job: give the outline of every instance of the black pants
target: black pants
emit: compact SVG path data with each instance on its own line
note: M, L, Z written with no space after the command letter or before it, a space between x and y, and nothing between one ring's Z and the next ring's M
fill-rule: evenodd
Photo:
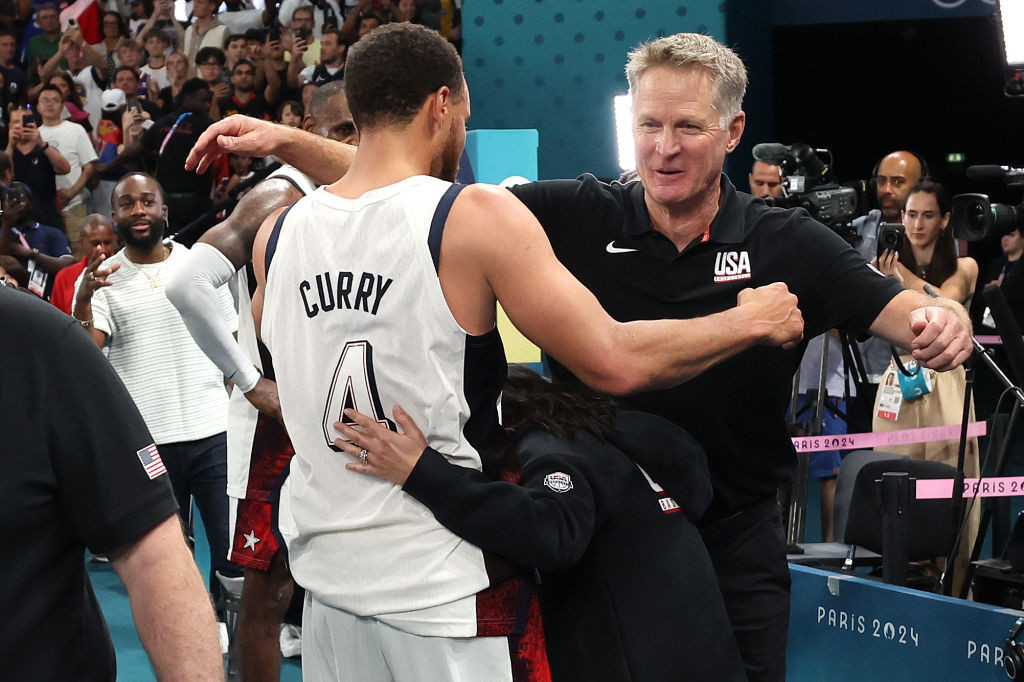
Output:
M194 497L205 528L210 554L209 588L216 604L220 601L222 589L215 575L216 570L227 576L238 576L242 574L241 568L227 559L229 532L228 496L226 490L226 433L221 433L214 436L193 441L164 444L158 446L169 475L183 523L187 521L190 501Z
M700 529L717 574L720 587L748 677L750 682L784 682L786 677L786 651L788 636L791 580L786 555L786 544L775 499L771 499Z

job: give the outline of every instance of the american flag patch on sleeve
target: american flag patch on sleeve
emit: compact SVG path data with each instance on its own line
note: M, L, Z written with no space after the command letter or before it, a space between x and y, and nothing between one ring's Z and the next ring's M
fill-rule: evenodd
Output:
M145 448L141 449L136 453L148 476L151 480L162 474L166 473L166 469L163 463L155 444L151 444Z

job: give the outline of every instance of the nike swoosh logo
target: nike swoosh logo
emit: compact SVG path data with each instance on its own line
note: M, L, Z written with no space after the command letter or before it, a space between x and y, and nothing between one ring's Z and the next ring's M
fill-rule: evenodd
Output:
M613 254L635 252L637 251L637 249L617 247L614 244L614 240L607 244L606 249L607 253Z

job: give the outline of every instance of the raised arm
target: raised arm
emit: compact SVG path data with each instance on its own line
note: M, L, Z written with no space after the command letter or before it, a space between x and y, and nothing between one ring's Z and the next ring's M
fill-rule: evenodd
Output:
M723 360L755 344L793 346L802 339L803 321L795 298L782 283L741 291L736 307L715 315L689 320L636 321L622 324L612 319L595 298L555 257L540 224L528 209L505 189L486 185L467 186L454 203L442 240L439 274L446 299L456 319L471 333L483 333L493 326L493 305L495 296L515 326L532 341L551 354L588 385L605 393L622 394L681 383Z
M222 313L216 289L229 281L236 271L252 259L253 243L263 218L278 208L290 205L301 197L301 193L285 180L272 179L264 181L248 192L228 218L205 233L193 248L189 262L167 285L167 299L176 307L197 344L227 377L233 381L255 407L272 418L280 420L280 407L274 382L261 376L232 334Z
M235 115L214 123L200 136L186 160L184 169L205 172L217 157L225 153L234 152L256 156L272 155L308 175L318 184L330 184L347 172L355 153L355 147L323 138L298 129L240 115Z

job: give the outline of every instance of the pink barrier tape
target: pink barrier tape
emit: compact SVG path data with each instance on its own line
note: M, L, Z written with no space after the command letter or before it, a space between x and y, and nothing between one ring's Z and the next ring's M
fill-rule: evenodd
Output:
M959 440L961 425L944 426L929 427L882 432L798 437L793 437L792 441L797 452L813 452L831 450L841 450L864 449L902 444L928 442L944 440ZM988 422L982 421L968 423L968 437L986 435Z
M997 477L982 479L979 486L978 479L964 479L963 497L973 497L977 491L978 497L1007 497L1024 495L1024 477L1017 476L1013 477ZM954 479L918 479L916 485L916 499L949 499L952 494Z

